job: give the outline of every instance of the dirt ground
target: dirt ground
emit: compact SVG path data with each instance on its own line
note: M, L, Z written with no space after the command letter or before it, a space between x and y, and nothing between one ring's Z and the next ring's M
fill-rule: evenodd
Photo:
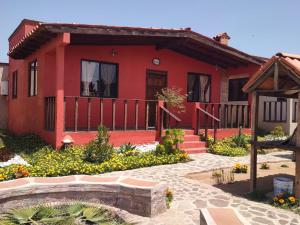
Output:
M235 195L243 195L249 192L250 182L249 180L250 176L250 171L248 166L248 173L234 173L234 182L227 184L216 184L215 180L212 176L212 171L208 172L196 173L191 173L186 175L186 177L195 181L196 182L200 182L208 184L216 187L223 190L223 191L231 193ZM258 176L257 183L257 189L265 192L269 192L273 191L273 178L278 176L282 177L286 177L294 179L295 173L295 162L281 162L279 163L267 163L271 167L268 170L260 169L261 165L262 164L258 164L258 168L257 175ZM227 168L229 169L224 169L225 173L231 170L231 168ZM282 167L283 164L289 167Z

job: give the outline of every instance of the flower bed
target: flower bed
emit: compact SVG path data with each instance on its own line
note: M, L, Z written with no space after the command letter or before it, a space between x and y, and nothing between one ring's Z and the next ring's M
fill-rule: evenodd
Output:
M20 169L20 165L11 165L6 167L0 168L0 181L8 180L27 176L31 176L35 177L39 176L43 177L64 176L69 175L84 174L93 175L108 172L133 169L166 164L171 164L188 161L189 159L187 154L179 150L175 150L170 153L153 151L147 152L133 152L127 149L126 152L120 153L112 149L108 142L109 137L104 138L105 129L99 132L102 132L101 141L99 137L96 141L92 141L88 146L72 146L62 150L58 151L48 146L37 148L34 143L36 137L30 136L31 138L22 137L21 142L18 138L12 145L20 154L30 165L25 165ZM22 140L26 140L25 149L22 153ZM42 144L38 139L38 147Z

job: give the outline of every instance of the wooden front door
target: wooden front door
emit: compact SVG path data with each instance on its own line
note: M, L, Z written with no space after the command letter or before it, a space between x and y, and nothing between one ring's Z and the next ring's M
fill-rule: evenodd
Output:
M157 93L160 93L162 89L167 87L167 74L166 72L154 71L149 71L151 70L147 71L146 86L146 99L149 100L157 100ZM149 115L148 126L151 127L155 127L156 121L156 102L150 102L149 105Z

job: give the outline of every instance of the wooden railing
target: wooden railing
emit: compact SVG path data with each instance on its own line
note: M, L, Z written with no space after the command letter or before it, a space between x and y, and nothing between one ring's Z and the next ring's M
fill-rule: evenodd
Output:
M104 125L110 128L110 130L137 130L141 129L146 130L155 128L156 121L150 121L150 110L154 115L154 119L157 109L157 101L152 100L130 99L123 99L88 97L67 96L64 98L65 118L65 130L74 132L81 131L89 131L96 130L98 125ZM148 123L152 122L152 125Z
M164 106L162 101L159 101L158 104L159 112L157 122L157 132L158 130L157 137L159 138L161 137L163 132L164 128L171 128L171 120L172 118L175 122L175 127L177 128L179 123L181 122L181 119L180 119L175 115L172 113L166 108ZM166 127L163 125L166 124Z
M249 128L250 126L250 106L247 104L237 104L217 103L200 103L201 108L212 115L213 116L219 119L220 119L220 123L218 124L218 128L240 128L238 127ZM214 128L215 119L208 117L207 125L210 129ZM205 128L200 126L200 129Z
M196 123L195 134L199 135L200 123L200 113L202 113L204 114L204 118L203 123L204 121L205 137L206 142L208 139L208 125L207 127L208 118L210 118L213 122L214 135L213 133L214 143L216 140L217 124L219 125L220 123L220 119L216 118L216 117L200 107L200 105L197 105L196 108Z

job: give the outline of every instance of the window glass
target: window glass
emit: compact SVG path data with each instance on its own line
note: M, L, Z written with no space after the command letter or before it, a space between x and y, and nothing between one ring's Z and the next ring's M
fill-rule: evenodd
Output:
M247 101L248 99L248 94L242 91L243 86L247 83L248 79L249 78L239 78L235 79L229 79L228 96L228 101Z
M193 102L210 102L210 94L211 84L211 80L209 75L197 74L189 74L188 77L188 88L187 86L188 92L188 101Z
M118 93L117 92L118 86L117 81L118 83L117 64L107 63L103 63L99 62L82 60L81 65L81 96L94 96L110 98L116 98Z

